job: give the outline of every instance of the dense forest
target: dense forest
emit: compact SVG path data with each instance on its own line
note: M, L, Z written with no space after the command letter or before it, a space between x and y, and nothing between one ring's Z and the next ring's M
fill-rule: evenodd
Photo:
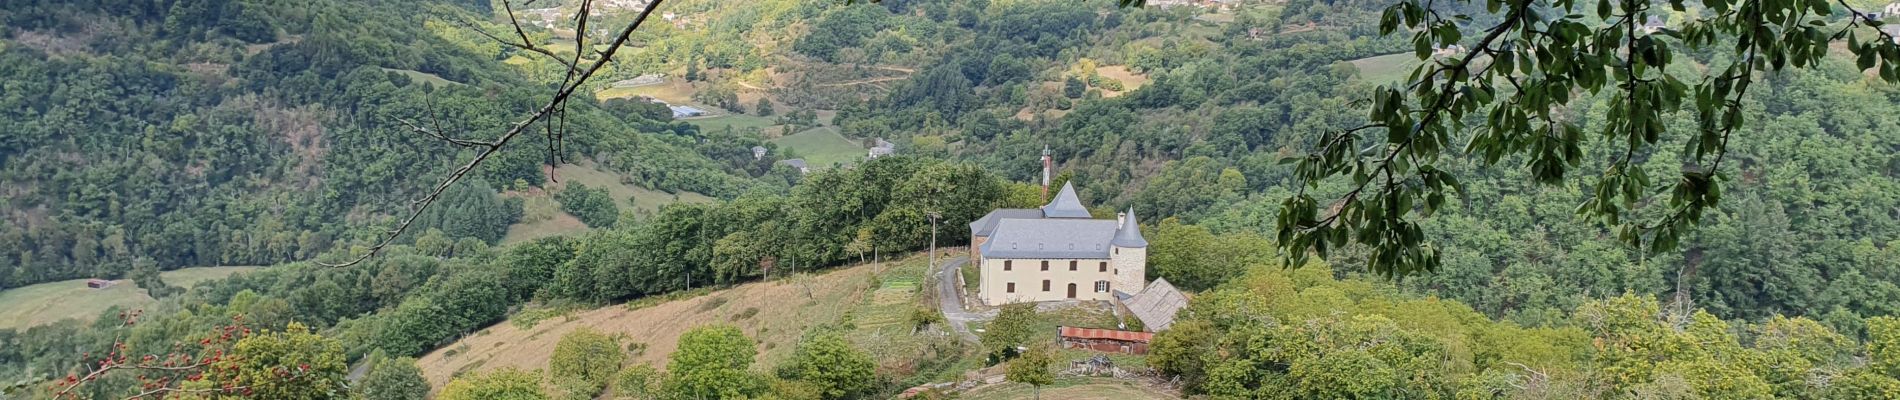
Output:
M501 127L512 113L526 109L539 91L492 61L425 32L425 14L393 11L410 6L405 2L279 2L183 0L88 3L62 1L11 3L0 14L8 37L0 56L0 75L6 75L4 137L0 137L0 211L0 288L73 278L122 276L143 258L165 269L210 265L261 265L300 260L374 236L467 151L411 131L402 121L448 121L453 132L481 132ZM757 185L765 170L715 160L694 127L627 106L602 106L583 100L567 118L562 160L591 159L649 188L731 197ZM475 237L493 245L521 211L495 196L498 191L542 185L550 154L523 149L485 162L466 189L452 190L415 231L438 227L456 237ZM427 4L432 14L455 16L487 12L487 1L464 4ZM516 144L524 149L550 148L539 134ZM439 83L414 77L437 76Z
M1321 132L1348 129L1366 122L1360 105L1374 87L1349 60L1411 50L1411 43L1375 34L1379 3L1293 1L1283 5L1241 9L1231 24L1210 23L1193 7L1091 13L1086 7L1046 2L897 2L880 9L827 10L818 23L864 26L813 32L792 49L822 59L831 43L856 43L869 54L878 45L861 39L893 30L910 35L934 61L887 94L845 103L836 122L849 136L892 137L921 153L971 161L1020 181L1034 177L1041 143L1054 148L1060 171L1073 178L1086 201L1174 217L1224 233L1252 232L1270 235L1293 170L1281 158L1311 146ZM1587 181L1552 187L1533 183L1524 157L1489 164L1472 157L1443 167L1463 177L1467 197L1450 199L1445 211L1424 220L1430 243L1445 257L1442 269L1403 280L1409 290L1463 301L1487 315L1533 325L1552 323L1590 300L1633 292L1669 301L1678 297L1723 317L1757 320L1776 315L1807 315L1853 333L1858 317L1894 314L1900 291L1891 242L1900 238L1899 156L1895 87L1859 73L1851 58L1837 57L1814 67L1777 73L1747 97L1748 131L1731 144L1726 201L1675 251L1649 257L1620 243L1610 228L1574 213L1593 194ZM1151 79L1141 89L1108 98L1098 66L1122 65ZM1568 112L1586 132L1609 125L1601 96L1573 102ZM1659 177L1679 167L1677 149L1662 149L1640 164ZM1347 250L1331 260L1341 277L1362 272L1366 253ZM1726 62L1720 52L1699 54L1670 67L1683 73ZM1587 140L1581 152L1606 152L1617 144ZM1694 132L1694 120L1672 120L1671 132ZM1605 162L1587 158L1576 170L1603 170ZM1338 193L1348 188L1331 181L1316 191ZM1249 35L1254 28L1281 34ZM832 33L860 38L824 38Z
M596 80L605 82L678 71L708 106L773 118L786 128L828 126L850 140L889 139L905 154L803 173L778 162L791 157L758 128L703 130L652 102L575 97L560 142L532 133L447 192L394 247L357 265L329 267L365 251L439 178L474 152L418 133L408 121L436 121L459 133L498 131L541 101L566 68L474 33L507 31L505 7L492 1L44 0L7 3L0 11L0 281L0 289L79 278L127 278L161 298L153 307L0 332L0 397L47 398L46 385L85 372L106 354L162 354L225 329L246 332L240 340L204 342L207 349L244 354L209 381L251 385L276 398L422 398L432 392L410 360L532 307L597 306L811 272L929 246L932 213L958 228L997 207L1035 207L1041 148L1054 151L1059 182L1074 182L1085 204L1139 212L1152 244L1150 273L1195 294L1176 327L1158 336L1146 363L1193 395L1229 398L1883 398L1900 386L1900 105L1900 89L1871 76L1846 56L1769 75L1741 101L1749 123L1729 146L1725 200L1674 250L1652 255L1623 244L1611 227L1577 214L1594 181L1539 184L1528 156L1448 161L1466 188L1421 225L1445 263L1435 271L1388 279L1365 269L1368 250L1348 247L1305 265L1286 266L1274 250L1275 214L1295 189L1288 157L1311 149L1323 134L1364 124L1367 97L1395 80L1367 59L1415 50L1413 43L1377 32L1384 1L1246 1L1236 8L1147 7L1055 0L895 0L849 5L827 0L668 1L666 11L690 18L641 27L632 51ZM433 392L446 399L759 397L829 399L887 397L926 378L860 370L864 355L840 337L811 331L790 363L757 367L749 337L713 326L688 334L667 370L618 366L619 339L586 331L563 338L550 370L470 373ZM670 204L648 214L622 208L605 188L569 183L552 196L588 233L503 245L502 238L527 213L520 194L554 187L548 163L555 158L588 162L639 188L714 196L716 202ZM271 265L263 270L187 288L165 286L158 271L208 265ZM1588 132L1616 124L1606 94L1583 92L1562 111ZM147 382L117 374L82 385L78 398L124 398ZM1674 61L1666 70L1686 76L1735 56L1707 50ZM1637 162L1649 172L1681 169L1679 150L1663 148ZM1028 335L989 334L981 345L1013 355ZM310 364L293 386L248 376ZM1686 109L1667 135L1690 136L1695 123ZM1580 153L1614 152L1617 144L1585 139ZM1351 188L1327 181L1309 191L1335 196ZM558 33L530 26L523 39L552 40ZM1603 170L1607 161L1585 157L1573 170ZM742 90L770 98L740 102Z

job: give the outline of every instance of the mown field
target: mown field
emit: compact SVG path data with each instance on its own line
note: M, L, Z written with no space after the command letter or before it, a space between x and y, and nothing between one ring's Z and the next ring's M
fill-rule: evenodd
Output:
M382 68L385 71L398 73L409 77L416 82L431 84L440 87L445 87L451 85L461 85L462 83L448 80L437 75L418 71L402 69Z
M725 114L715 116L690 118L682 120L700 127L701 132L719 132L729 128L738 131L748 128L758 128L762 130L771 128L775 131L773 119L745 114Z
M156 301L130 280L119 280L111 287L103 289L86 288L85 279L44 283L0 291L0 329L21 329L69 318L90 321L112 306L133 309ZM188 288L199 283L259 268L246 266L224 266L191 268L161 272L161 277L167 284Z
M805 159L808 165L814 168L828 167L839 164L850 164L862 160L867 154L866 148L854 141L842 136L835 127L818 127L787 136L770 140L784 149L791 149L797 157Z
M1406 78L1413 68L1421 64L1413 53L1400 53L1363 58L1350 62L1359 70L1360 79L1368 83L1379 84L1397 82Z

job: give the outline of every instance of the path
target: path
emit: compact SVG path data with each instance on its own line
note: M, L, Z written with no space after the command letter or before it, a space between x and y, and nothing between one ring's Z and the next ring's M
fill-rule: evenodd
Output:
M964 309L958 289L959 283L957 277L962 265L968 261L967 257L959 256L948 260L941 265L937 272L937 278L939 289L938 297L941 310L950 326L967 342L978 343L978 337L968 329L968 322L987 319L981 314L968 312Z
M870 78L843 82L820 84L814 86L820 87L833 87L868 84L875 83L901 80L910 78L907 76L898 76L896 77L886 77Z

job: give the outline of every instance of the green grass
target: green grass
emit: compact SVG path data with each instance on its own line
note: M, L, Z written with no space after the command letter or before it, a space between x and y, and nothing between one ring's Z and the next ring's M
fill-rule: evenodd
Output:
M1422 63L1411 53L1400 53L1363 58L1350 62L1360 70L1360 80L1374 84L1383 84L1397 82L1406 78L1414 68Z
M595 93L595 97L600 100L641 96L651 97L676 105L690 105L713 112L719 111L717 108L698 104L691 99L696 90L691 85L677 81L670 81L664 84L629 87L611 87Z
M390 72L396 72L408 76L412 80L418 83L427 83L432 84L438 87L446 87L452 85L461 85L461 83L448 80L437 75L411 70L402 69L382 68L382 70Z
M187 288L193 287L204 282L228 277L237 273L250 271L260 268L256 266L218 266L214 267L204 267L190 268L161 272L161 279L170 285Z
M838 164L851 164L863 159L866 155L866 149L856 142L840 135L835 127L821 127L770 140L783 148L791 149L800 158L805 159L808 165L814 168L828 167Z
M661 206L677 202L708 202L716 200L708 196L692 192L669 193L623 183L619 175L589 166L569 164L556 168L556 174L561 183L580 183L592 188L606 188L610 196L623 213L631 212L639 216L654 215ZM523 195L524 220L510 227L501 243L510 245L544 237L572 235L588 231L588 227L576 218L561 211L558 203L547 194Z
M720 132L729 127L736 131L744 130L746 128L758 128L763 130L774 125L774 121L769 118L739 114L727 114L717 116L685 119L684 121L691 123L699 127L702 132ZM702 107L702 109L717 110Z
M980 268L975 261L967 262L960 268L965 288L969 295L975 296L980 284Z
M1057 378L1053 384L1041 388L1039 397L1053 399L1080 400L1113 399L1146 400L1179 399L1177 396L1141 386L1133 382L1104 378ZM966 400L984 400L1025 399L1038 397L1036 389L1029 385L1014 382L974 390L957 397Z
M919 254L893 262L886 261L877 276L879 285L864 296L857 304L853 305L842 323L833 324L845 328L845 336L855 347L869 352L883 370L912 371L914 383L930 380L952 379L966 369L977 367L970 362L971 357L955 336L916 330L911 317L920 310L935 313L936 309L931 307L932 299L926 295L928 258Z
M709 202L715 200L708 196L692 192L669 193L640 187L623 183L619 175L592 167L569 164L556 169L557 176L564 183L581 183L591 187L606 188L623 212L630 210L640 213L650 214L658 211L661 206L676 202Z
M110 307L134 308L148 305L156 301L129 280L121 280L111 287L103 289L92 289L85 286L85 278L32 285L0 291L0 329L20 329L50 323L69 318L90 321ZM161 272L161 278L168 284L181 287L190 287L207 281L258 268L230 266L191 268Z
M576 218L561 211L558 203L549 196L544 194L532 195L522 194L524 211L522 220L510 227L502 240L502 244L514 244L544 237L571 235L584 232L589 228Z
M871 292L867 302L856 309L854 315L858 333L874 336L899 333L909 334L907 323L911 314L918 306L918 298L924 273L927 267L927 258L911 257L903 261L883 264L885 269L878 276L880 286Z

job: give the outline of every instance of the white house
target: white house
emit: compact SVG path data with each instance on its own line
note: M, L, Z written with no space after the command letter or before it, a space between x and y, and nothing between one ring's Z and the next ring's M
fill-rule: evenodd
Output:
M998 209L971 224L972 244L980 270L979 297L985 304L997 305L1010 303L1073 300L1117 301L1145 288L1147 241L1143 237L1132 209L1113 220L1092 218L1080 202L1071 184L1066 184L1049 204L1037 209Z

